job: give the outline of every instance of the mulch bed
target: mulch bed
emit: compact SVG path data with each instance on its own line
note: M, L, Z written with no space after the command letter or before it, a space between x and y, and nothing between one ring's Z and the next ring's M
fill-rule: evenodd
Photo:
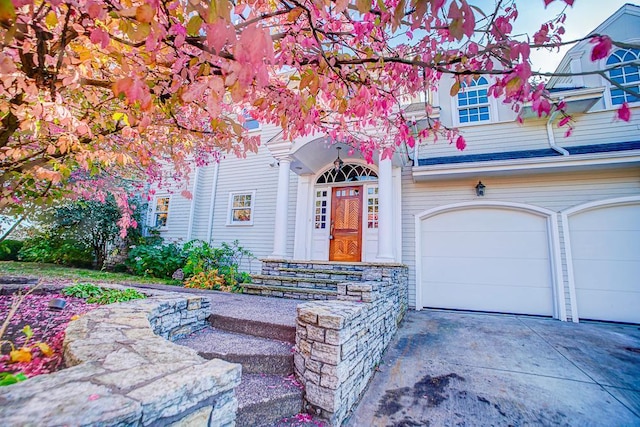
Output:
M57 292L27 295L15 315L11 320L0 345L0 372L8 372L14 374L20 372L24 373L27 377L50 373L64 368L62 357L64 334L65 328L74 316L80 315L97 307L97 304L88 304L83 299L65 296ZM11 363L9 354L13 347L6 341L10 341L16 349L25 346L26 336L22 331L25 326L30 326L34 335L26 342L27 347L32 347L32 360L28 362L19 362ZM11 307L12 302L16 295L0 295L0 326L5 320ZM53 311L49 309L49 301L55 298L63 298L67 303L62 311ZM54 351L50 357L46 357L36 345L38 343L45 343ZM23 290L23 294L27 292Z

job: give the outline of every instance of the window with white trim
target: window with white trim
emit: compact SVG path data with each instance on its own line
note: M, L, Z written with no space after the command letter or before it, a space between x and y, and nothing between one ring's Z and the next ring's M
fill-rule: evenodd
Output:
M609 56L606 63L607 67L617 67L608 71L609 77L612 81L621 86L637 93L640 92L640 66L637 65L640 58L640 49L618 49ZM640 97L631 94L612 84L610 88L610 93L612 105L621 105L625 102L629 103L636 102L640 102Z
M328 192L327 190L317 190L316 192L315 209L314 214L315 218L314 225L315 229L325 229L327 224Z
M490 120L490 107L488 93L489 83L485 77L481 77L473 80L469 85L464 81L461 85L461 89L457 96L458 119L460 124L488 121Z
M155 227L166 227L168 218L170 197L157 197L156 199L153 219L151 225Z
M367 190L367 228L372 229L377 229L378 227L379 198L378 197L378 187L369 187Z
M255 199L255 191L250 192L240 192L230 193L229 208L229 214L228 225L253 225L253 211Z

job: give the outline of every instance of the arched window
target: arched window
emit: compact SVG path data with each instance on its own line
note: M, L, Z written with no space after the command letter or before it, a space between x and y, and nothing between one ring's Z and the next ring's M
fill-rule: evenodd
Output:
M377 174L371 169L365 166L356 164L345 164L338 170L332 168L326 171L326 172L319 176L316 182L318 184L326 184L344 182L356 182L377 180Z
M609 71L609 78L614 82L623 87L631 90L637 93L640 92L640 49L618 49L608 57L607 64L608 67L615 66L617 67ZM640 102L640 97L631 94L626 92L613 84L610 89L611 97L611 101L613 105L620 105L626 102Z
M480 77L473 80L470 84L462 83L461 90L457 96L458 117L460 124L490 120L488 92L488 80L484 77Z

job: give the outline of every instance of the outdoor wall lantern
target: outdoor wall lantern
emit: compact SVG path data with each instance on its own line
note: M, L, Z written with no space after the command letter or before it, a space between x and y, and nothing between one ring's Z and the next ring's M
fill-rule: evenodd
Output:
M341 147L336 147L338 154L337 158L335 159L333 163L334 165L334 169L337 171L339 171L344 163L342 159L340 158L339 153L340 153Z
M476 195L479 196L484 196L485 194L485 189L486 187L480 180L476 186L475 185Z

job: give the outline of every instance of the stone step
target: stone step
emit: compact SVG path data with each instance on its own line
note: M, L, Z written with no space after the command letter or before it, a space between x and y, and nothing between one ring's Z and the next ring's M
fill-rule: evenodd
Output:
M303 393L302 386L295 380L294 376L283 376L252 374L243 374L241 383L236 389L236 396L238 400L238 409L236 421L236 426L240 427L251 426L267 426L280 425L281 420L291 418L302 411L302 401Z
M208 327L174 343L195 349L200 356L206 359L218 358L229 362L242 364L244 373L254 373L284 375L293 374L293 352L291 343L230 332Z
M293 277L306 277L322 279L349 280L360 280L364 273L363 271L341 270L322 269L286 267L276 267L273 272L285 273L283 275L289 275Z
M337 295L337 284L334 289L326 288L321 289L292 286L273 285L258 283L244 283L240 285L246 294L285 298L309 300L321 300L336 299Z
M211 326L217 329L235 333L270 339L295 344L296 327L294 325L278 324L266 321L250 320L233 316L212 313L208 319Z
M292 286L301 288L318 289L336 289L338 284L345 282L345 279L329 278L298 277L294 276L276 275L269 274L265 275L261 274L254 274L252 277L252 283L277 286Z

